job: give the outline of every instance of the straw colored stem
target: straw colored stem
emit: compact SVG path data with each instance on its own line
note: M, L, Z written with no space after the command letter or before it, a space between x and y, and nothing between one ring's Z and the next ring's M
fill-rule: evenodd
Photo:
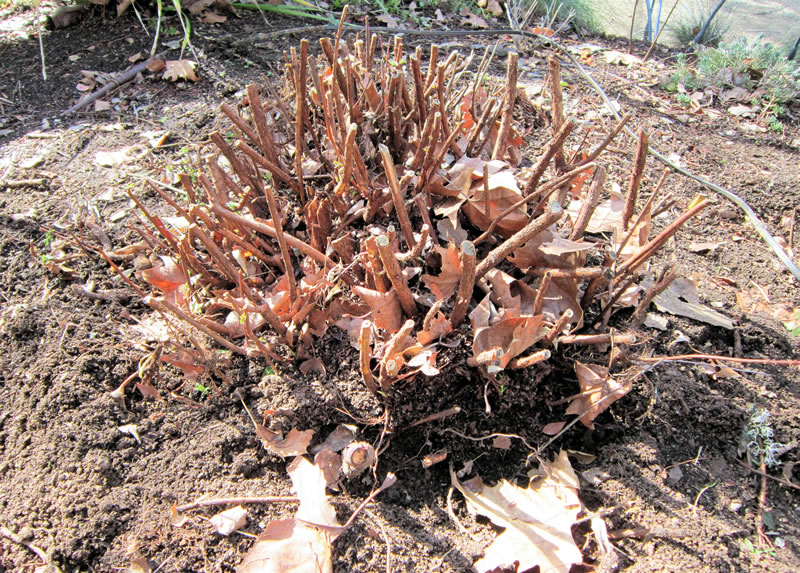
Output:
M494 268L508 255L513 251L523 245L545 229L559 220L563 214L563 208L556 202L551 202L547 211L537 218L533 220L520 230L490 252L487 256L477 267L475 277L475 281L484 276L488 271Z
M543 276L537 291L536 297L535 297L532 311L532 315L536 316L541 314L544 304L545 294L552 280L553 275L553 271L547 271Z
M190 324L204 333L225 348L239 354L246 356L251 355L245 349L232 343L197 320L192 316L177 306L165 300L159 299L152 296L145 296L143 302L155 310L163 313L168 312L173 314L182 320Z
M617 344L635 344L637 341L637 336L632 333L601 333L603 334L580 335L564 335L557 338L559 345L571 345L582 346L608 344L612 343Z
M517 74L518 56L517 52L509 52L508 56L507 71L504 102L501 121L492 155L492 159L504 159L506 148L506 142L511 131L513 118L513 111L516 99Z
M226 103L223 103L220 107L221 111L227 116L242 133L255 144L259 143L260 139L258 133L251 128L241 116Z
M572 165L566 167L570 169L584 165L595 160L613 140L625 126L632 116L629 112L621 118L610 133L606 137L586 158L576 162Z
M574 313L571 309L566 309L541 341L541 345L546 347L551 345L567 326L572 318Z
M393 160L388 148L384 145L380 143L379 148L388 181L393 201L399 222L408 246L413 249L416 244L411 224L402 195Z
M476 263L476 249L473 243L469 241L464 241L461 245L461 276L457 292L455 304L451 316L451 323L453 328L457 328L466 315L467 310L471 299L475 281Z
M414 316L416 313L416 304L414 301L413 296L407 284L391 246L391 241L387 235L382 235L376 238L376 244L381 261L388 277L397 295L404 312L409 316Z
M599 201L600 193L605 183L607 175L606 169L602 166L598 166L595 170L593 179L586 197L585 197L569 239L573 241L578 241L582 238Z
M250 219L234 213L223 206L218 204L211 207L212 211L218 215L233 222L243 228L247 228L277 238L277 232L270 222L265 221L258 219ZM324 254L297 238L287 233L283 233L286 241L289 246L298 250L304 254L311 257L322 265L328 268L334 268L337 264Z
M648 151L649 136L644 129L639 129L638 138L637 152L625 202L622 219L623 229L627 230L631 219L633 215L638 195L639 188L643 177L645 164Z
M704 209L709 204L705 199L692 208L686 211L656 237L640 249L636 254L619 266L619 271L629 273L634 271L646 261L651 256L691 218Z
M296 300L297 293L296 288L296 282L294 274L294 267L282 225L282 216L271 186L267 184L264 188L264 192L268 205L279 246L289 284L289 290L291 299Z
M266 118L263 107L261 103L257 85L251 84L246 87L250 112L258 134L260 142L260 147L264 155L272 162L277 164L278 160L274 145L274 140Z
M574 122L570 120L563 123L556 133L546 149L544 153L537 163L526 185L524 193L526 196L534 193L552 158L561 150L563 150L563 146L566 139L575 127Z
M528 367L547 360L551 357L551 351L547 349L543 349L525 357L514 358L508 365L508 369L520 369Z
M304 38L301 40L300 51L296 80L296 104L295 127L295 171L301 204L305 205L307 198L303 178L302 161L304 146L304 134L306 111L307 72L308 40Z
M367 320L362 322L358 338L360 354L359 357L360 369L365 384L368 390L373 394L378 394L378 388L370 367L371 353L370 338L372 323Z
M671 269L665 276L661 276L659 280L649 287L633 314L631 318L631 323L634 327L640 325L644 320L646 312L650 304L655 298L666 290L670 286L677 276L676 269Z
M551 105L552 109L552 129L554 133L558 132L565 121L563 111L563 97L561 81L561 64L555 55L548 56L549 84L552 101ZM555 158L556 168L560 171L564 169L565 163L563 148L556 150Z

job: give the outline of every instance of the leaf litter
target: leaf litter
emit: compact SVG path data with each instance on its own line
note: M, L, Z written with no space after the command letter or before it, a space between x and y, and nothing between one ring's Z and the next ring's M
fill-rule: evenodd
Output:
M631 390L610 369L569 359L559 349L584 335L584 315L590 310L602 318L585 337L603 336L612 315L625 306L639 306L648 284L641 279L645 264L706 202L690 205L677 220L652 237L650 201L636 212L643 160L633 171L627 195L615 181L608 192L599 184L597 167L576 152L573 166L559 159L552 176L544 176L550 157L536 176L533 168L518 169L521 135L509 124L516 99L516 58L509 55L509 84L497 90L475 85L468 98L448 114L433 97L456 72L447 66L405 97L385 79L396 76L394 59L386 55L371 62L362 50L355 50L303 77L306 66L290 67L293 105L262 100L258 86L247 87L247 100L239 108L221 107L235 127L232 140L211 134L216 152L201 163L199 173L178 177L189 201L178 202L171 187L149 179L146 184L174 208L182 224L170 225L137 202L144 218L145 259L136 268L135 278L153 291L143 298L158 314L173 316L227 351L277 364L294 362L308 377L326 370L314 347L332 324L344 329L359 352L361 373L366 388L382 400L401 381L440 374L439 347L456 344L460 320L469 315L472 346L468 364L502 393L498 378L506 368L530 368L555 356L573 363L581 393L571 398L565 414L575 414L588 428L602 411ZM302 502L297 517L271 522L242 566L245 571L298 571L309 559L323 570L330 565L330 545L340 531L324 490L337 485L340 474L354 477L376 463L373 446L343 436L340 443L317 450L314 464L300 457L308 451L315 432L253 422L258 436L273 455L291 459L290 474ZM509 495L533 498L524 503L557 505L552 498L568 500L557 514L561 529L580 512L575 476L561 455L556 462L541 464L545 479L532 481L524 494L479 487L485 497ZM548 550L526 548L519 560L526 568L551 562L562 570L581 560L567 530L550 534ZM189 379L205 375L211 362L188 335L160 359L182 369ZM194 80L194 61L165 62L165 78ZM548 536L539 526L528 525L504 537L530 545L532 536ZM352 95L337 85L346 68L361 77ZM307 173L312 159L316 178L321 172L333 182L329 190L317 189ZM480 124L479 107L497 110L499 119ZM571 124L556 116L553 123L555 153L563 152L556 126ZM481 567L499 559L505 540L485 556ZM545 425L545 434L561 431L564 421ZM372 140L387 125L385 142ZM413 59L406 78L414 87ZM512 523L497 510L490 518ZM394 108L410 121L398 123ZM552 81L551 92L560 92L560 82ZM400 40L394 55L403 55Z
M492 487L485 486L478 476L461 483L451 468L451 480L453 485L463 496L471 513L487 517L496 525L505 529L485 551L484 556L474 564L475 570L481 573L512 568L516 571L526 571L538 566L541 571L568 573L572 566L583 562L582 553L574 541L571 529L582 509L578 494L580 488L578 478L571 466L566 451L561 451L553 462L541 462L538 469L529 471L529 482L527 487L519 487L505 480Z

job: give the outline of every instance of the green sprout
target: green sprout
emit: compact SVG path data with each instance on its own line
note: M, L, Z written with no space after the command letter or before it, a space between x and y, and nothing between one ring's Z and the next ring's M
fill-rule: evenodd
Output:
M208 387L203 384L199 382L197 382L194 387L194 391L199 392L202 396L204 398L208 395L209 391L210 391Z
M739 451L740 455L746 454L751 462L759 465L763 462L767 467L776 467L779 463L778 458L786 447L783 443L773 441L774 434L770 424L770 413L765 409L756 409L751 407L749 417L740 440Z

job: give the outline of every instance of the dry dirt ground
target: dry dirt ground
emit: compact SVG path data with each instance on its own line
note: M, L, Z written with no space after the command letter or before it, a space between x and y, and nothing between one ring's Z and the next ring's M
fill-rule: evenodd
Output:
M219 537L205 520L214 510L192 512L193 521L179 529L169 524L170 506L204 497L288 495L286 463L269 455L261 445L237 396L258 412L271 408L292 410L294 422L323 436L339 423L356 424L367 442L380 439L382 404L361 387L357 354L334 328L318 347L328 376L304 375L292 368L270 376L263 363L235 358L201 389L185 383L179 372L165 367L158 383L165 401L149 401L130 386L121 407L108 394L136 370L144 353L130 327L149 310L97 255L66 246L67 260L44 259L61 237L74 233L95 245L105 232L114 249L136 239L127 226L136 216L124 189L131 188L155 206L156 196L142 191L141 178L183 169L187 155L200 151L212 129L225 129L217 108L250 82L271 81L280 71L283 49L298 42L301 35L290 32L259 44L247 39L266 28L261 16L248 14L215 27L195 23L194 46L202 55L198 83L168 83L149 74L115 93L111 110L60 115L77 100L81 69L114 73L128 68L130 56L150 46L132 13L116 20L98 9L76 26L44 35L48 80L42 81L38 41L31 23L0 38L0 182L43 179L30 185L0 188L0 326L0 525L41 550L64 571L119 571L128 568L134 555L146 557L158 571L232 571L253 542L250 536ZM577 425L542 454L551 457L561 448L591 454L572 461L583 477L581 495L587 514L602 510L616 550L604 567L628 571L800 571L800 507L798 459L800 432L800 377L795 367L747 366L736 377L711 377L701 361L662 363L637 381L632 392L599 417L593 432ZM485 415L483 379L465 365L463 344L449 350L442 376L399 387L391 401L396 429L376 473L396 472L398 479L333 547L335 571L385 571L388 551L392 571L468 571L498 530L469 514L457 494L452 507L465 532L448 516L449 462L458 471L469 461L486 482L524 477L529 448L544 445L543 425L563 418L565 405L553 403L579 390L569 361L511 373L501 395L491 395L492 416ZM798 358L798 343L772 314L777 307L800 307L798 283L781 267L739 212L712 194L715 207L686 226L660 256L697 283L703 300L734 320L733 331L670 315L667 331L645 329L646 347L656 354L706 353L777 359ZM604 65L590 70L633 117L632 125L649 129L653 145L744 197L775 232L788 238L798 231L794 210L800 201L800 154L790 143L800 136L796 119L786 120L784 133L746 131L745 121L728 115L689 114L631 68ZM776 441L791 445L763 482L738 453L740 438L751 406L768 409ZM43 562L28 548L4 536L0 538L0 571L32 571ZM568 109L579 119L602 108L599 99L566 67ZM374 486L372 477L350 483L333 501L340 515L347 517ZM612 177L629 172L635 146L629 138L618 139L608 165ZM247 532L256 535L267 521L290 511L278 504L252 506ZM586 521L573 530L590 572L601 560ZM96 165L96 153L136 146L131 160L112 168ZM667 183L683 207L702 188L674 174ZM481 437L496 432L520 435L506 451L460 436ZM542 81L542 52L522 55L529 68L522 83ZM761 504L774 548L759 545L755 527ZM142 133L162 129L171 132L166 146L151 151ZM530 154L548 140L545 126L529 123ZM409 428L414 421L458 405L461 414ZM445 449L449 460L424 470L420 458ZM592 362L596 349L575 350L568 358ZM662 167L651 161L645 183L652 186ZM687 244L721 243L710 251L692 253ZM11 9L0 17L31 19L30 11ZM305 23L272 19L276 31ZM85 294L86 285L109 295L97 300ZM118 429L135 423L140 441ZM461 48L487 40L454 38Z

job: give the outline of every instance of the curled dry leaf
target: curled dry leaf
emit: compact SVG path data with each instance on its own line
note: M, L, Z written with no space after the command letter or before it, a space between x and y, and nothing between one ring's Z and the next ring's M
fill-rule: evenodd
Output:
M274 432L259 424L256 424L256 433L262 440L267 450L274 454L283 458L295 456L299 456L306 453L314 434L314 430L307 430L301 431L293 427L284 438L279 432Z
M391 333L395 333L399 331L403 323L402 314L402 310L397 296L393 289L385 293L358 286L353 286L353 292L359 296L370 308L374 324L379 328L386 330Z
M418 332L417 339L421 345L426 346L431 343L452 332L452 325L449 319L440 311L437 311L427 325L423 325L423 329Z
M445 248L437 245L434 248L441 257L441 272L436 276L426 274L422 276L422 280L433 293L437 300L447 300L455 291L461 278L461 268L458 249L452 242Z
M461 484L451 468L451 482L464 496L471 511L487 517L496 525L505 529L486 550L483 558L475 563L474 568L480 573L498 570L519 563L515 570L526 571L538 566L539 570L555 573L568 573L572 565L582 563L582 554L572 538L571 530L581 509L581 503L578 496L579 484L577 476L572 469L566 452L561 451L554 462L542 462L536 474L545 476L540 479L532 479L527 488L522 488L503 480L494 487L486 487L478 477Z
M333 487L339 480L339 475L342 469L342 459L340 455L328 449L323 449L316 454L314 458L314 464L320 468L324 475L327 487Z
M472 322L474 334L473 343L473 353L478 364L486 364L494 366L500 369L504 369L512 359L520 355L546 334L542 316L521 315L516 317L496 313L492 316L493 305L488 294L470 315Z
M197 380L207 369L205 365L196 363L196 358L194 354L182 348L172 353L163 354L160 358L161 361L176 367L180 369L188 381L193 382Z
M164 299L169 302L180 306L184 304L185 300L186 289L185 285L186 281L185 276L183 271L172 257L162 256L161 259L164 265L157 267L153 267L140 271L138 274L140 278L149 284L159 289L163 294Z
M609 376L608 368L598 365L588 365L575 361L575 370L581 389L581 393L574 397L565 413L579 415L582 423L589 429L594 429L593 420L604 411L615 401L627 394L632 388L632 384L618 382Z

